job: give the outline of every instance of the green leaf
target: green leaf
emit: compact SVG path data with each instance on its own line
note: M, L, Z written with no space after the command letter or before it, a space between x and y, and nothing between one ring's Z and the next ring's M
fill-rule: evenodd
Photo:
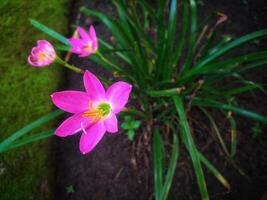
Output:
M194 143L193 138L191 134L190 128L187 120L186 115L182 101L181 97L179 96L173 96L173 100L179 117L179 120L181 128L181 133L183 140L188 148L189 153L192 160L193 165L198 185L202 199L203 200L208 200L209 198L205 180L204 175L200 161L199 154L198 156L198 151Z
M69 46L70 46L70 44L67 39L67 38L48 27L33 19L30 19L31 24L38 29L49 35L55 39Z
M267 123L267 117L265 116L263 116L251 111L249 111L245 109L234 106L209 99L196 97L193 100L193 104L195 105L207 107L212 107L217 108L222 110L231 111L244 116L255 120L258 121L262 122Z
M119 27L118 26L115 20L112 20L111 18L104 14L100 12L92 10L93 9L84 8L86 7L82 7L81 6L80 11L89 16L94 16L101 20L111 31L118 41L118 44L123 46L129 48L128 42L129 42L128 38L126 36L123 32L123 30Z
M230 117L229 119L230 123L231 131L230 129L231 135L231 153L230 155L232 159L233 159L236 153L237 145L237 136L236 123L233 117Z
M200 107L201 111L206 115L209 120L214 131L218 140L219 140L219 144L220 143L223 150L227 157L228 156L230 159L230 154L224 141L219 130L219 129L216 124L213 118L208 112L207 110L206 112L206 109Z
M194 67L197 68L201 67L203 66L214 60L219 57L231 50L237 47L247 43L253 40L263 37L267 35L267 29L263 29L263 30L258 31L248 34L237 39L227 44L222 47L217 49L213 54L209 55Z
M182 79L186 79L190 77L190 76L197 75L205 73L209 73L218 71L222 69L231 69L231 70L235 67L237 67L240 63L256 61L266 58L267 58L267 51L262 51L260 52L252 53L232 58L222 61L215 63L208 64L201 66L195 67L185 73Z
M179 144L178 139L176 133L173 133L173 141L171 157L169 163L168 170L166 176L164 180L164 184L161 193L161 200L166 200L168 196L175 172L176 169L179 152Z
M129 55L122 53L124 52L115 52L116 56L117 55L129 64L132 65L132 61L131 60L128 56ZM98 39L98 40L100 44L101 45L106 48L110 50L114 50L114 49L111 45L99 38Z
M173 61L172 63L173 65L177 63L181 55L182 51L184 47L186 35L188 23L188 18L189 9L188 2L187 0L183 0L182 17L182 22L181 29L178 40L177 45L177 47L173 54Z
M6 148L5 151L8 150L20 147L30 143L34 142L50 137L54 135L54 130L47 130L49 131L44 131L34 135L32 135L18 141L16 141Z
M19 130L12 134L6 139L0 143L0 152L2 152L6 150L12 143L20 137L24 135L34 129L38 127L44 123L50 121L54 119L60 115L63 114L63 111L59 110L57 110L55 111L43 116L36 120Z
M135 131L133 129L129 129L127 132L128 138L130 141L133 141L135 136Z
M154 132L153 133L153 158L154 176L154 184L155 198L156 200L160 200L161 192L163 181L163 171L164 171L163 167L163 163L164 147L158 128L155 128Z
M187 70L187 69L190 65L192 61L195 49L196 38L197 30L197 9L195 0L189 0L190 4L191 12L191 25L189 39L189 47L187 55L185 62L183 66L183 69Z
M229 190L230 190L230 184L228 182L223 176L209 161L199 152L198 151L198 155L201 161L214 176L220 181L223 186Z

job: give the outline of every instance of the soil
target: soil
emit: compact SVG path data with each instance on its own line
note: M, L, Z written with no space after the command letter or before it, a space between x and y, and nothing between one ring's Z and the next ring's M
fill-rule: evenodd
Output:
M103 200L107 199L122 200L144 200L153 199L153 185L152 168L150 164L149 150L141 152L141 160L135 157L133 153L133 143L128 140L126 134L120 133L115 135L106 134L103 139L91 153L85 156L80 153L78 147L80 135L56 139L56 199L77 200ZM267 200L267 134L266 136L267 126L261 125L262 134L255 138L251 137L251 127L256 124L244 118L238 118L238 148L235 161L246 175L241 175L235 167L226 163L217 146L203 131L195 130L194 134L200 149L218 168L231 184L230 192L225 190L212 175L205 171L210 198L212 200ZM229 20L218 29L221 34L232 34L239 36L267 27L267 2L263 0L242 0L208 1L199 1L198 16L202 19L214 11L225 13ZM169 199L190 200L196 200L200 198L189 158L186 151L182 151L172 187L170 192ZM79 14L79 8L84 5L111 14L115 11L108 0L98 0L92 1L80 0L72 2L70 23L86 27L93 22L99 36L106 40L110 40L110 33L103 24ZM249 95L243 95L239 97L239 101L242 106L267 116L267 97L260 93L256 93L256 99ZM89 69L94 73L110 77L110 74L88 59L81 59L73 55L70 62L84 69ZM63 89L83 90L82 75L66 72L67 82ZM267 84L267 69L263 67L245 75L247 79ZM266 41L259 44L252 44L238 50L235 54L240 54L266 48Z

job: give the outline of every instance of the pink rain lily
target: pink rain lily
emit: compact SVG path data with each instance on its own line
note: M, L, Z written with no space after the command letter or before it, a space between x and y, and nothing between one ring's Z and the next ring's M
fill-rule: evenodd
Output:
M98 43L96 33L94 28L92 24L89 29L89 33L86 32L82 27L78 27L78 32L80 36L80 38L72 38L68 39L69 42L72 46L71 50L70 50L72 53L79 54L80 57L85 57L97 52L98 47Z
M104 135L105 132L114 133L118 132L118 124L116 115L122 110L127 103L132 86L125 82L120 81L113 84L106 91L97 77L88 71L86 71L83 77L85 92L79 91L68 91L56 92L51 95L53 103L59 108L65 111L74 114L67 119L56 129L55 133L57 136L64 137L75 134L82 131L79 147L81 152L85 154L91 151L98 143Z
M37 42L37 46L32 48L31 53L28 57L28 63L36 67L43 67L49 65L55 60L56 56L56 55L55 51L53 47L48 41L44 40L38 40Z

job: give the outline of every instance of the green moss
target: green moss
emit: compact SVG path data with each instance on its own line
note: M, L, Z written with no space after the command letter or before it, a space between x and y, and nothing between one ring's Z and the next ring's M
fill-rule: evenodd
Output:
M67 22L68 0L59 0L55 1L45 0L37 1L14 0L10 1L3 1L0 5L0 21L1 27L0 36L1 40L0 53L0 142L6 137L35 119L51 111L52 107L50 99L50 94L57 88L61 78L61 68L54 65L44 68L35 68L28 65L26 60L31 49L35 44L37 39L51 39L30 25L29 18L36 19L62 33L66 32ZM0 192L1 200L12 199L12 200L21 199L51 199L52 194L51 189L53 170L49 165L51 159L49 155L49 144L46 140L38 143L14 150L12 150L4 154L0 154ZM47 130L50 127L42 127Z

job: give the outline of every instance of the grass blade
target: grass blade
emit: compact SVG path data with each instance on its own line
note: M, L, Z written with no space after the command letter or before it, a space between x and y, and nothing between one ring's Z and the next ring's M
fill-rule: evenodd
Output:
M164 184L162 189L161 198L162 200L166 200L168 196L168 195L172 182L174 176L177 163L179 152L179 144L178 139L176 133L173 133L173 147L170 160L169 163L167 174L165 178Z
M173 65L177 63L181 55L185 42L186 35L188 22L189 9L188 2L187 0L183 0L182 17L182 25L180 33L177 44L177 47L175 51L173 60Z
M209 198L205 180L204 175L200 161L197 148L196 147L193 140L188 122L186 116L183 103L180 96L173 96L173 100L178 114L179 116L179 120L181 128L181 131L182 137L184 141L188 148L189 153L192 160L193 165L195 172L196 177L202 200L208 200Z
M220 181L222 185L229 190L230 190L230 184L228 182L223 176L209 161L199 152L198 151L198 155L201 161L207 168L219 181L219 183Z
M222 137L218 127L217 126L214 120L210 114L206 111L206 109L199 107L202 112L206 115L210 122L216 135L218 140L219 140L219 144L220 143L222 148L226 155L227 156L230 158L230 154Z
M191 16L191 24L189 40L189 48L187 56L184 64L182 70L187 70L192 61L193 56L195 49L196 38L197 30L197 11L196 4L195 0L189 0L190 4Z
M264 30L257 31L241 37L225 45L221 48L218 48L215 52L204 59L200 63L199 62L195 68L198 68L205 65L210 62L221 56L227 52L239 46L249 42L256 39L260 38L267 35L267 29L262 29Z
M60 115L64 113L62 112L64 111L58 110L55 111L50 113L46 115L45 115L31 123L14 133L9 137L0 143L0 152L6 151L4 150L9 147L12 143L20 137L24 135L34 129L38 127L44 123L50 121L54 119Z
M48 27L33 19L30 19L31 24L36 28L40 30L49 35L55 39L69 46L70 46L70 44L67 39L67 38Z
M163 166L164 144L163 146L163 144L161 136L160 136L158 128L156 128L154 132L153 139L153 157L154 175L154 182L155 194L155 198L156 200L160 200L162 185Z
M49 131L44 131L34 135L32 135L26 138L19 141L16 141L6 148L5 151L8 150L23 146L27 144L41 140L49 137L54 135L54 130L47 130Z
M237 147L237 136L236 123L233 117L230 116L229 118L230 124L231 130L230 128L231 136L231 148L230 155L232 159L233 159L236 153Z
M217 108L222 110L231 111L243 116L265 123L267 123L267 117L245 109L234 106L209 99L202 98L196 97L193 100L193 104L197 105L198 106L212 107Z

